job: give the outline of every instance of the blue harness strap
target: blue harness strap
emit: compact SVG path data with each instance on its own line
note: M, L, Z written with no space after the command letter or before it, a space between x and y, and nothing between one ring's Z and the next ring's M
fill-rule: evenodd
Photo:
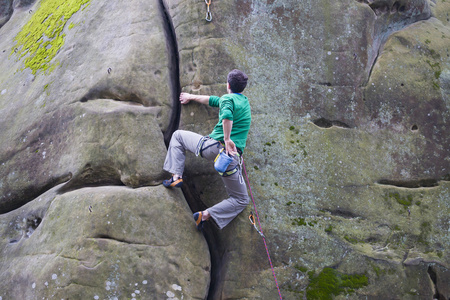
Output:
M221 142L217 142L210 145L205 148L203 148L204 143L208 140L211 139L209 136L203 136L199 141L197 145L195 155L198 156L200 155L202 158L202 152L207 149L220 143Z

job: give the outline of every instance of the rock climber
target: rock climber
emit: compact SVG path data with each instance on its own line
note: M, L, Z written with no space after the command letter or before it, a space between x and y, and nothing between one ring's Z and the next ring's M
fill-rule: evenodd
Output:
M227 79L227 93L221 97L181 93L179 100L184 105L192 101L219 108L219 119L217 124L207 137L190 131L178 130L173 133L169 146L163 169L171 173L173 177L163 181L163 185L168 188L181 187L183 183L183 174L185 163L185 154L187 150L213 162L222 149L233 159L225 172L220 174L230 197L205 210L194 213L193 217L198 230L202 230L204 222L212 218L221 230L232 221L249 203L249 198L246 185L242 177L240 162L246 143L251 121L251 108L247 97L242 93L247 84L248 78L244 72L236 69L229 72Z

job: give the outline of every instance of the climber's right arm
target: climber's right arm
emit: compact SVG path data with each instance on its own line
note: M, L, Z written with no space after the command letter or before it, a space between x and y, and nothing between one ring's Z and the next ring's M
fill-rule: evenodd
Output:
M209 103L210 96L202 95L198 95L186 93L181 93L179 98L181 103L184 104L188 104L191 100L205 105L208 105Z

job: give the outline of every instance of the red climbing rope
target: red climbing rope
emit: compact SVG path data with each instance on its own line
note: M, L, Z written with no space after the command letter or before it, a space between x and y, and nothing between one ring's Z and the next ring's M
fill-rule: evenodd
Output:
M260 229L258 230L255 225L254 222L254 218L252 213L250 217L249 218L252 223L260 234L263 239L266 251L270 265L275 281L275 282L278 292L280 299L282 300L282 298L280 290L275 273L266 242L264 234L263 234L261 225L258 213L256 207L256 206L252 192L247 174L245 166L245 164L242 158L242 164L244 172L247 182L254 208L259 227ZM253 217L253 223L252 220L251 220Z

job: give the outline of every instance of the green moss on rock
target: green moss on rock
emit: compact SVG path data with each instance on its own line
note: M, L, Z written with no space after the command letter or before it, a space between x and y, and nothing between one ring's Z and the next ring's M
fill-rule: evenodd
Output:
M14 39L15 45L13 46L11 54L15 53L20 59L26 57L24 61L25 68L30 68L34 75L40 70L50 73L58 64L58 62L50 63L64 44L65 36L63 30L66 24L73 14L80 10L85 5L91 0L69 0L65 1L51 0L43 0L36 11L31 18Z
M303 273L307 273L308 271L308 269L307 268L303 266L295 265L295 268L299 271Z
M308 300L320 299L321 300L333 299L333 295L336 296L342 294L348 294L353 293L355 289L358 289L368 285L368 279L366 275L349 275L341 273L331 268L325 268L317 275L309 272L310 279L310 283L306 291L306 295Z
M346 235L344 237L345 240L352 244L357 244L359 241L357 239L349 237L350 236Z
M385 196L386 199L391 198L389 199L394 199L397 203L405 207L406 208L412 205L413 200L413 196L412 195L408 195L405 197L401 196L398 192L393 192L395 193L390 193Z
M306 226L307 224L304 218L294 218L293 220L292 218L292 223L291 223L292 225L301 226Z

